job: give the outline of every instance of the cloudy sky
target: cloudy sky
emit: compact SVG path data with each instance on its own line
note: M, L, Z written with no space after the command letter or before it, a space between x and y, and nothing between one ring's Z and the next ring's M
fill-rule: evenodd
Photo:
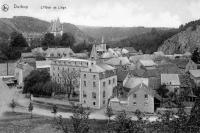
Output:
M60 18L61 22L67 22L79 25L100 26L135 26L158 27L177 27L181 24L183 24L192 20L200 19L200 0L0 0L0 5L8 4L10 8L7 12L0 10L0 17L26 16L30 16L39 18L45 20L49 21L58 17ZM40 9L44 5L53 7L54 6L60 7L61 6L66 6L66 9ZM14 8L14 4L19 5L27 5L29 9L20 9Z

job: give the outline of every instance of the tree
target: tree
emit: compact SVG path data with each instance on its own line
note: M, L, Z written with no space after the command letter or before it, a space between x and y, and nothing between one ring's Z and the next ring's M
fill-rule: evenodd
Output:
M107 124L108 126L110 122L110 118L114 115L112 108L113 107L107 106L105 113L105 114L108 118L108 122Z
M71 94L73 94L75 87L78 87L79 85L78 78L79 80L80 75L79 71L73 71L75 70L71 71L64 70L62 71L61 71L63 82L64 80L64 84L63 84L65 88L66 90L67 88L66 92L68 96L68 99L70 99Z
M32 116L33 106L31 102L30 103L28 107L28 110L31 114L31 118L32 120Z
M38 87L39 86L40 86L40 90L42 88L41 86L43 85L38 85L40 84L39 83L43 84L47 82L48 81L50 81L50 76L48 72L49 71L44 70L38 71L40 70L34 70L25 78L24 83L23 93L35 93L33 92L34 90L34 89Z
M113 126L111 127L113 127L113 131L115 131L117 133L134 133L135 129L134 131L134 127L133 123L134 124L131 119L132 118L128 117L125 111L122 111L122 112L118 114L114 120Z
M52 112L54 115L54 119L57 113L57 106L55 105L53 105Z
M191 60L195 62L195 63L199 63L200 59L200 55L199 50L197 47L193 52L192 55Z
M193 130L198 130L199 132L200 128L200 97L198 97L195 102L194 106L192 108L190 116L188 123L188 125L191 127L189 128L193 128Z
M46 33L43 40L42 41L42 46L47 47L51 46L55 46L55 39L53 34L51 33Z
M65 133L70 133L69 130L67 121L63 119L61 115L57 118L59 119L56 119L56 129L63 131Z
M137 118L138 121L142 121L142 120L144 116L144 115L141 111L137 109L135 112L135 114Z
M71 119L73 127L73 132L76 133L88 133L89 131L89 116L90 112L89 112L85 109L84 109L82 105L73 105L73 116L71 116Z
M13 98L12 101L9 106L12 108L12 111L13 113L16 106L16 103Z
M75 40L74 36L70 33L64 33L62 36L60 43L61 46L68 47L72 47L75 42Z
M11 43L10 41L11 47L28 47L28 44L22 34L16 32L12 32L11 35Z
M158 88L157 92L160 96L164 98L168 97L167 94L169 91L166 87L166 86L167 85L163 84Z

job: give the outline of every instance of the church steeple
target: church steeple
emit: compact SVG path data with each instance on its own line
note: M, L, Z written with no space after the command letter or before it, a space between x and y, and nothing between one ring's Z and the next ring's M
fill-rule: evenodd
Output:
M96 60L98 57L96 49L96 44L94 44L92 48L92 50L90 56L91 61L92 60Z

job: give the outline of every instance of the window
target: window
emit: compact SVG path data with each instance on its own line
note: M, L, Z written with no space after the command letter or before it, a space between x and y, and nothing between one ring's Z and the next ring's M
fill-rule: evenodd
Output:
M115 82L115 78L113 78L113 85Z
M85 99L84 102L85 103L86 103Z
M93 87L96 87L96 82L93 82Z
M83 90L83 96L84 98L88 96L86 94Z
M103 100L103 104L105 104L105 100Z
M104 88L106 84L106 83L104 80L103 85Z
M148 95L146 94L144 95L145 99L148 99Z
M96 99L96 93L94 92L92 92L92 98L95 99Z
M89 69L90 72L93 70Z
M96 102L93 102L94 107L96 104Z
M84 74L84 78L86 78L86 74Z
M96 79L96 75L93 75L93 79Z
M58 72L58 76L59 78L59 74Z
M109 80L109 86L111 84L111 80Z
M58 69L59 71L59 66Z
M86 81L84 81L84 85L86 88Z
M134 92L133 97L134 98L138 97L137 96Z
M136 104L136 102L133 102L134 107Z
M103 91L103 98L107 97L106 96L106 93L107 92Z

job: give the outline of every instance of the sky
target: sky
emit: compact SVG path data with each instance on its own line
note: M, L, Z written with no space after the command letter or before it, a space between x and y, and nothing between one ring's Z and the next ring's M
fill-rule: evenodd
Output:
M0 12L0 18L4 17L9 18L15 16L29 16L38 18L44 20L50 21L59 17L62 22L70 23L78 25L99 26L125 27L139 26L150 27L179 27L179 25L186 23L190 21L200 19L200 0L0 0L0 6L6 4L9 6L9 10L6 12L1 9ZM14 8L14 5L21 6L19 5L28 6L27 10L26 8ZM53 7L50 9L40 9L44 6ZM65 9L59 9L57 8L62 6ZM55 6L57 9L51 9Z

